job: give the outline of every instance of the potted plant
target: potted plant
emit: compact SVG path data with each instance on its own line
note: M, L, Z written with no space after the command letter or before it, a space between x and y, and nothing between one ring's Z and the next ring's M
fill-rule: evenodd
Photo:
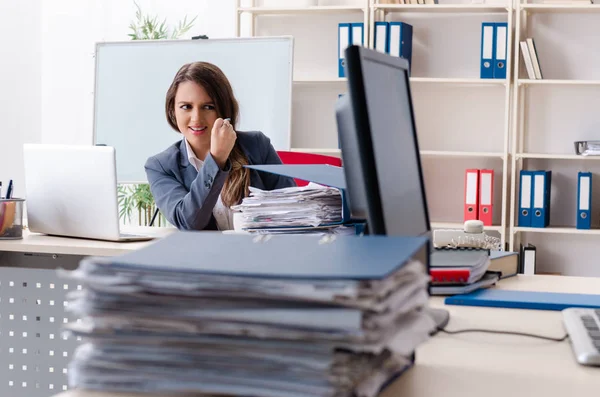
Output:
M156 206L148 184L141 184L129 185L119 184L118 192L119 217L125 223L132 222L132 215L136 215L138 225L143 226L149 225L153 217ZM140 6L134 1L136 8L135 20L131 22L129 27L132 32L128 36L133 40L145 40L178 39L192 28L197 17L195 17L188 21L186 16L174 26L169 26L165 18L160 22L158 16L151 16L143 13ZM159 213L153 224L155 226L167 226L168 224L163 215Z

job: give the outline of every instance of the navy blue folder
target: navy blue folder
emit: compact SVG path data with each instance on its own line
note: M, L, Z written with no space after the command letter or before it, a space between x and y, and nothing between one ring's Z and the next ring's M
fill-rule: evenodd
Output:
M189 231L178 231L141 249L99 262L108 263L113 268L135 268L140 270L184 272L199 274L216 274L232 276L271 278L288 278L327 280L359 280L382 279L398 270L414 258L421 260L424 265L428 267L428 237L349 236L323 237L311 235L277 235L265 236L225 234L217 232Z
M565 293L557 293L507 290L493 289L485 289L462 295L456 295L445 299L445 303L451 305L477 306L524 309L547 310L562 310L569 307L590 308L600 308L600 295Z

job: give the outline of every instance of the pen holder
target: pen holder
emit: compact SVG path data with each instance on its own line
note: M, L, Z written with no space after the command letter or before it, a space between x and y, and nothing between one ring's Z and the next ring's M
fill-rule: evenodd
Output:
M7 239L22 239L23 233L23 207L25 199L17 198L12 198L10 199L0 199L0 240Z

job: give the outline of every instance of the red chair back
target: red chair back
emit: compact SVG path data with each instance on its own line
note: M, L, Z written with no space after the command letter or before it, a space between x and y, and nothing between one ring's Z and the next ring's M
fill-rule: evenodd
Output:
M278 154L283 164L326 164L334 166L342 166L342 162L341 158L331 156L309 153L300 152L282 151L277 151ZM304 186L308 184L308 181L301 180L299 179L295 179L297 186Z

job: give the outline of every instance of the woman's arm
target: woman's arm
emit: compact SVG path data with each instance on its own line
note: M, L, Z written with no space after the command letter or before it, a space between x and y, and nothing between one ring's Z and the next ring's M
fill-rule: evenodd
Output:
M269 138L261 132L257 136L258 144L261 154L262 164L282 164L282 162L276 151L271 143ZM277 175L272 173L262 172L261 174L261 178L265 184L266 190L269 190L297 186L293 178Z
M179 229L190 230L203 230L208 226L212 216L212 212L229 172L231 166L228 160L223 170L220 169L210 154L208 154L198 175L191 185L189 190L170 173L166 171L158 159L153 157L148 160L145 165L146 174L157 206L169 222Z

